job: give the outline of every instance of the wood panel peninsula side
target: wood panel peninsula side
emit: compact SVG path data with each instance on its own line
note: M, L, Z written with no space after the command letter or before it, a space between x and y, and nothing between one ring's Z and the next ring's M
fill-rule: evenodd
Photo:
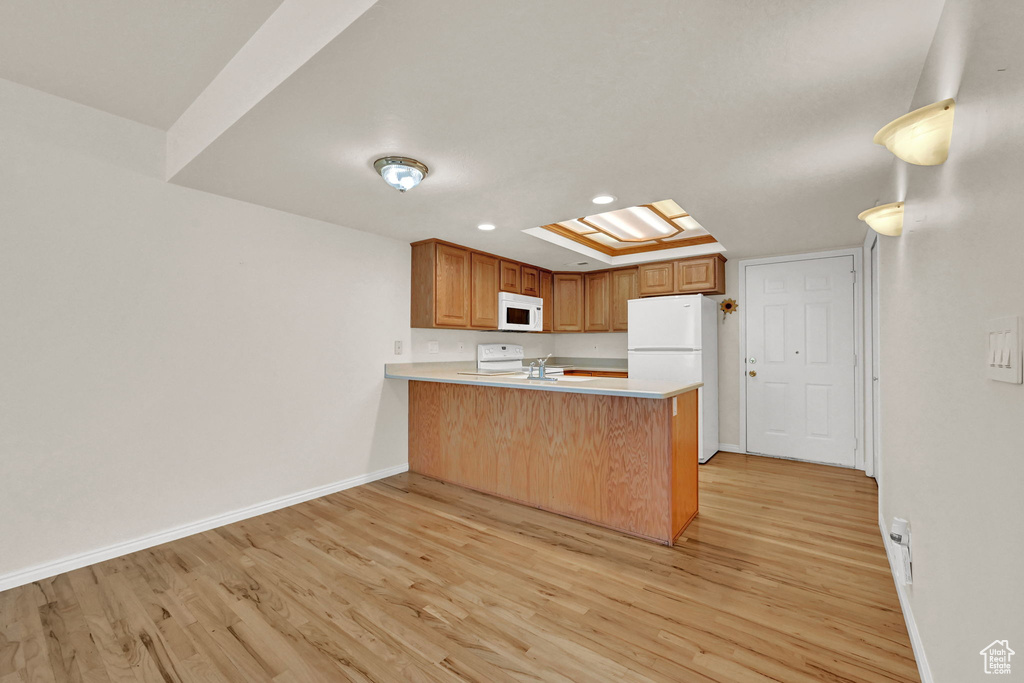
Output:
M606 391L584 385L540 387L536 381L509 380L506 386L431 378L420 382L410 376L409 389L409 469L416 473L668 545L684 530L698 512L698 407L695 387L666 397L644 398L628 395L638 382L626 379L602 379L600 387L612 387Z

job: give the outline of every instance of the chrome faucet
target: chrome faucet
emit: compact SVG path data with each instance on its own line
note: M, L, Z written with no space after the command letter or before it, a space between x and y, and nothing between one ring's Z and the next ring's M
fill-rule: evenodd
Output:
M557 377L546 377L546 362L554 355L549 353L545 358L530 363L529 379L536 379L548 381L557 381ZM538 377L534 377L534 369L539 367Z

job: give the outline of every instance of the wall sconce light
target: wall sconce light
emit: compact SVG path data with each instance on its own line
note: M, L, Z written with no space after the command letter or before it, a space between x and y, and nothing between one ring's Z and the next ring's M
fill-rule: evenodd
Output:
M860 213L858 219L865 221L871 228L880 234L890 236L899 236L902 232L904 209L903 202L895 202L871 208Z
M899 158L911 164L928 166L941 164L947 160L951 138L955 106L954 99L947 99L918 109L902 116L883 127L874 137L874 143L882 145Z

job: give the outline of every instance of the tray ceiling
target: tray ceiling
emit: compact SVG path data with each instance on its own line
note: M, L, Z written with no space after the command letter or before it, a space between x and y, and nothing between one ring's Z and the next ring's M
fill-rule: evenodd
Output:
M634 254L716 243L716 239L688 213L673 200L669 199L610 211L540 226L548 231L611 256Z

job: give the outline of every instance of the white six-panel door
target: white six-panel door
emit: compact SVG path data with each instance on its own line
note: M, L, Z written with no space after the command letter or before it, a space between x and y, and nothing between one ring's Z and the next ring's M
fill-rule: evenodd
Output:
M749 452L852 467L855 463L855 379L854 264L852 255L746 266L746 361L743 366L746 385L747 448Z

